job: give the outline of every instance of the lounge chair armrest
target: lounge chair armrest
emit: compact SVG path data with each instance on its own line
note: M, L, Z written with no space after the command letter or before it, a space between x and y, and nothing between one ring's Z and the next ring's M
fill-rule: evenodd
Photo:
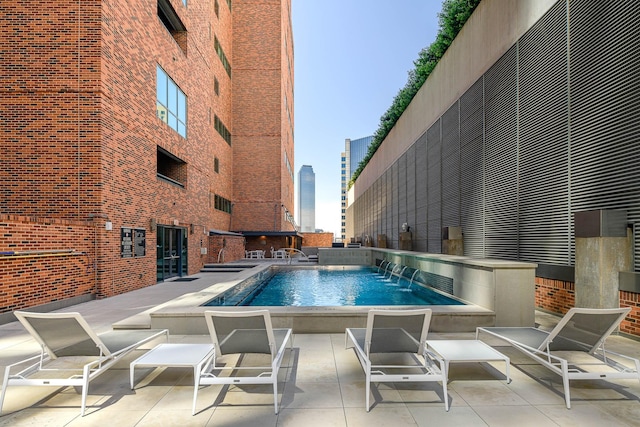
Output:
M42 355L36 355L19 361L8 365L4 368L5 375L8 375L10 377L20 377L28 375L31 371L37 371L41 361L43 359ZM45 356L44 360L48 359Z
M432 361L433 362L437 362L440 369L442 371L444 370L445 362L443 358L437 354L428 349L428 345L425 341L423 349L423 353L422 353L425 360L425 364L433 365Z
M605 349L603 346L602 346L595 351L595 355L596 355L604 359L608 364L613 366L621 370L633 371L633 368L624 365L615 360L609 358L609 356L614 356L618 358L623 359L627 361L633 362L635 368L635 372L640 372L640 360L629 356Z

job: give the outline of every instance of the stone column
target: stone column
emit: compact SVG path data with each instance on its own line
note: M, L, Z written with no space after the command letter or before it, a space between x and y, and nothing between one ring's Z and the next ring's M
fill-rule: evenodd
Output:
M575 235L575 307L594 308L619 308L619 271L631 271L633 250L631 233L627 225L627 216L626 211L610 210L594 210L574 213Z
M442 240L442 253L450 255L464 255L463 237L462 228L458 226L450 226L448 227L443 227Z
M412 249L412 233L409 231L404 231L400 233L399 249L404 250L411 251Z

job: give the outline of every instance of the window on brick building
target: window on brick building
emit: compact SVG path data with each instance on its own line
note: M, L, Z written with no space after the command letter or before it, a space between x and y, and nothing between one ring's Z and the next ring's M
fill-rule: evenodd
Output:
M161 67L157 66L157 117L166 123L183 137L186 138L187 134L187 99L185 94L167 74Z
M229 77L231 77L231 66L227 58L217 37L214 37L214 48L221 61L223 66Z
M167 151L157 146L157 176L162 179L170 182L181 187L185 187L187 178L187 166L185 162Z
M214 205L216 210L219 210L227 213L231 213L232 205L231 201L223 197L216 194L214 197Z
M215 0L214 3L214 10L216 17L219 17L219 5L218 0Z
M215 173L219 173L219 159L216 157L214 157L214 171Z
M187 31L185 26L168 0L157 0L157 13L159 18L165 27L185 54L187 53ZM186 7L186 0L183 1Z
M216 95L219 95L219 82L217 78L215 76L214 79L214 91Z
M220 119L217 115L214 115L214 126L217 131L230 146L231 146L231 141L232 139L230 131L228 129Z

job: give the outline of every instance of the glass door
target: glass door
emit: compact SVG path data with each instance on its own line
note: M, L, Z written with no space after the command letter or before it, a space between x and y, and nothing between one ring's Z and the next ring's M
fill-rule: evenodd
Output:
M186 274L187 268L187 250L186 233L183 228L173 227L158 226L157 231L157 280L161 281Z

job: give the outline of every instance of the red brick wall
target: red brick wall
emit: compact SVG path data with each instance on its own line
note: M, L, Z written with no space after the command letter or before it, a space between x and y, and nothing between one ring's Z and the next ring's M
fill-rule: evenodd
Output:
M333 239L333 233L303 233L302 247L332 247Z
M631 311L623 322L621 326L622 331L636 336L640 336L640 294L623 291L620 292L620 307L631 307Z
M536 277L535 282L536 289L535 298L536 307L561 315L565 314L569 309L575 306L575 283ZM634 335L640 336L640 295L635 293L620 291L620 307L632 307L631 312L622 323L620 331Z
M233 135L237 111L233 111L232 82L214 48L214 38L218 39L232 67L238 68L238 82L246 82L242 77L242 58L234 58L233 19L239 20L238 31L248 24L256 33L241 46L245 61L262 55L261 40L281 40L280 11L270 5L244 10L241 0L234 2L234 17L225 1L219 1L219 15L215 14L211 0L190 0L188 8L179 0L169 0L188 31L176 40L159 19L155 0L57 0L53 14L50 1L36 0L25 2L0 2L0 50L9 60L0 62L0 147L3 153L3 166L0 170L0 214L22 215L85 222L95 218L97 237L92 243L96 267L90 274L93 290L98 297L110 296L156 283L156 232L151 223L183 227L188 237L188 274L197 272L209 258L200 251L209 244L205 229L227 230L233 225L231 214L214 209L215 194L235 202L233 175L234 165L245 160L233 158L233 149L214 128L214 116L218 116ZM186 140L156 117L156 67L160 65L188 97L188 134ZM281 130L281 73L275 72L268 81L263 77L248 88L238 88L240 99L261 86L269 89L267 99L258 94L245 102L269 107L267 137L279 142ZM158 146L185 162L182 187L158 178L156 156ZM120 229L125 227L146 229L146 256L137 258L122 258L120 251ZM271 159L258 177L249 182L251 188L280 178L283 158L279 143L269 143ZM268 197L293 208L293 190L290 199L281 201L281 187L275 185L277 195ZM265 224L274 221L272 206L264 210ZM29 287L32 279L26 278L14 287ZM250 150L262 145L260 140L250 139ZM278 48L265 53L279 61ZM113 231L103 230L106 221L112 222ZM219 82L219 94L214 93L214 79ZM219 160L219 172L214 172L214 158ZM291 140L289 157L293 162L293 145ZM85 292L86 285L77 285L78 292ZM81 268L70 266L75 275ZM281 212L275 220L280 228ZM286 127L292 136L292 122ZM233 252L241 252L234 243Z
M575 306L575 292L574 283L551 279L536 277L535 282L536 291L535 296L536 307L542 308L551 312L562 314L566 313L569 309Z
M0 215L0 271L0 313L41 305L74 297L95 294L95 239L100 237L101 231L90 223L55 219L46 220L28 217Z
M208 263L217 263L219 255L221 249L224 248L224 257L219 260L225 263L239 260L245 258L245 238L240 236L215 235L208 238L209 243L208 250Z
M292 64L293 54L290 21L290 0L266 2L257 0L233 0L233 44L234 60L233 87L234 193L233 230L272 231L291 231L294 227L284 219L284 208L293 214L294 208L293 179L285 165L285 153L294 169L293 141L293 75L283 66L285 57L290 57ZM290 114L286 114L285 103L289 106Z
M53 5L50 1L34 0L25 2L10 1L0 2L0 49L4 58L0 63L0 115L2 122L0 129L0 141L3 165L0 169L0 187L1 213L86 220L87 214L98 210L101 195L99 157L100 126L97 112L101 75L100 52L100 1L59 0Z

